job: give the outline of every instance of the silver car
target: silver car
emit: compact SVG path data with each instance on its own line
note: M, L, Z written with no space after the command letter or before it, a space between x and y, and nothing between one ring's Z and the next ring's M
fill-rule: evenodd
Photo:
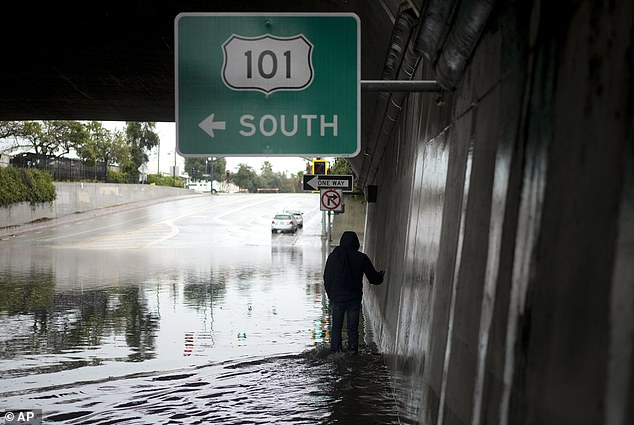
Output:
M294 233L298 230L298 226L297 222L291 213L279 213L274 216L272 222L271 229L272 233L281 232L290 232Z
M292 214L296 221L299 228L303 228L303 214L301 211L295 210L285 210L285 213L289 213Z

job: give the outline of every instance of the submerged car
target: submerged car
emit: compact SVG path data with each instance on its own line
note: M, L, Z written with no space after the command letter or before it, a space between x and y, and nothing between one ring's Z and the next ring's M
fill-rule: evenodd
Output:
M295 210L285 210L286 213L290 213L295 219L299 228L303 228L303 214L301 211Z
M290 232L295 233L299 227L293 215L289 213L279 213L274 216L272 222L271 229L272 233L281 232Z

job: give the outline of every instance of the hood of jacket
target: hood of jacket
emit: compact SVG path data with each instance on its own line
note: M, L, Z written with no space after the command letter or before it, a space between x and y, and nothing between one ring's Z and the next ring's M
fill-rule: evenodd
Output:
M358 250L360 247L359 239L355 231L346 231L341 235L339 246L346 249Z

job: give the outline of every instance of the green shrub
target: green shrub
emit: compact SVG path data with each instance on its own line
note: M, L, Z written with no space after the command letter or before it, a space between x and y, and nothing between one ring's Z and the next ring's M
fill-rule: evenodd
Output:
M110 183L116 183L123 184L128 183L128 177L127 173L108 170L107 173L106 177L106 181Z
M51 202L56 199L56 190L53 184L51 175L46 171L34 169L18 169L11 166L6 168L0 168L0 206L5 207L15 203L28 202L32 205L39 203Z
M47 172L35 169L19 169L18 171L22 182L26 188L26 200L33 204L40 202L50 202L55 199L55 188L52 184L52 178Z
M25 201L27 197L26 188L21 181L19 170L10 167L8 168L0 168L0 206L4 206Z
M184 187L184 181L179 177L175 178L171 176L163 176L156 174L149 174L147 178L147 184L154 184L158 186Z

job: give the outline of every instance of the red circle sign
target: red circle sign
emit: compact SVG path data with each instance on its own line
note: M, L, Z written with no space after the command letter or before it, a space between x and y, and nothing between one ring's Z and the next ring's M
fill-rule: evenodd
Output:
M334 189L330 189L324 191L321 197L321 203L323 207L328 210L334 210L338 209L341 204L342 200L340 193Z

